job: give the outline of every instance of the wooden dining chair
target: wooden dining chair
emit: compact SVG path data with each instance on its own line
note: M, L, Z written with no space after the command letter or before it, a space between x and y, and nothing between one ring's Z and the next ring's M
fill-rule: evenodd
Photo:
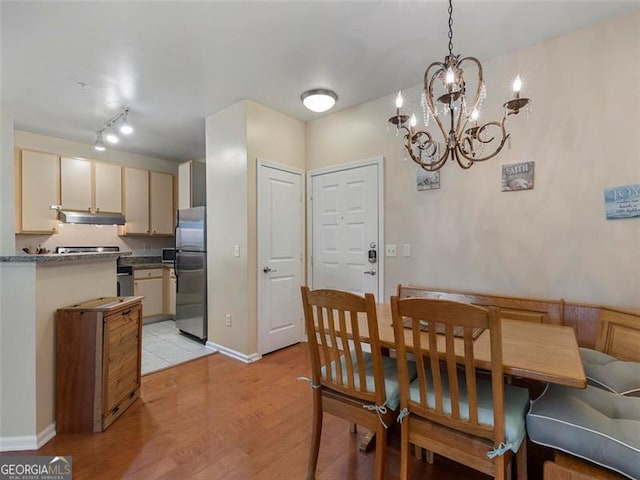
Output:
M326 412L363 426L375 432L375 479L380 480L384 478L386 459L387 428L396 420L399 409L399 387L396 359L382 356L380 345L374 295L367 293L364 297L336 290L310 290L304 285L301 290L311 361L311 384L313 388L313 425L307 479L311 480L315 478L321 436L323 415ZM405 375L411 376L411 371L416 372L414 367L406 369ZM370 347L370 353L364 350L367 343Z
M400 299L393 295L391 305L400 380L401 415L401 459L400 480L408 479L409 444L427 449L499 479L510 478L510 463L515 451L518 480L527 480L525 417L528 406L528 393L526 389L504 384L502 355L501 328L496 309L492 307L487 308L446 300L415 298ZM474 355L474 339L477 329L488 330L490 338L491 362L481 367L490 370L490 376L477 376ZM409 353L414 353L418 377L412 382L403 366Z

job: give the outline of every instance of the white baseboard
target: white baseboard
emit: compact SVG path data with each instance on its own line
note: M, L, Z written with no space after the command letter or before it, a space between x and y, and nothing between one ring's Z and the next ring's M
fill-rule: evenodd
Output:
M29 450L38 450L56 435L55 422L53 422L36 435L17 436L11 437L0 437L0 452L5 452Z
M207 340L206 347L209 348L214 349L227 356L246 363L252 363L256 361L261 359L261 355L257 353L247 355L224 346L208 341Z

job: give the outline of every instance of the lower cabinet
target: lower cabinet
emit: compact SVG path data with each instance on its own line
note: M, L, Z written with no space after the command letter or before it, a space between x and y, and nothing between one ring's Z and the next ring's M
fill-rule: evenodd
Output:
M164 276L165 292L165 314L174 317L176 312L176 279L175 272L173 268L165 268Z
M134 295L145 297L142 301L144 314L144 317L162 315L164 311L163 288L163 269L161 268L141 269L134 269Z
M139 396L141 381L141 356L142 312L141 297L105 297L59 309L56 315L57 354L56 359L56 429L58 433L101 432L117 419Z

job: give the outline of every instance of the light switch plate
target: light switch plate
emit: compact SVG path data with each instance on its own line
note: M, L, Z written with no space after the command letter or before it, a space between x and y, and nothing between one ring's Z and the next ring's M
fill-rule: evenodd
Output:
M385 252L386 257L396 257L397 255L397 248L395 244L388 244L390 245L386 245Z
M239 257L240 255L240 247L239 245L235 245L234 250L234 255L235 257Z
M411 255L411 248L410 244L404 244L403 247L403 256L406 257L410 257Z

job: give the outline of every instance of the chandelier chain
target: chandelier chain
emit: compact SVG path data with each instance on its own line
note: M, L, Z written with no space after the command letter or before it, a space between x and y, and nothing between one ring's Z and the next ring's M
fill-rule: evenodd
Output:
M448 10L449 16L449 23L448 21L449 30L448 34L449 42L448 46L449 48L449 55L452 56L453 46L452 40L453 34L452 30L453 22L452 14L453 14L452 0L449 0L449 6Z

